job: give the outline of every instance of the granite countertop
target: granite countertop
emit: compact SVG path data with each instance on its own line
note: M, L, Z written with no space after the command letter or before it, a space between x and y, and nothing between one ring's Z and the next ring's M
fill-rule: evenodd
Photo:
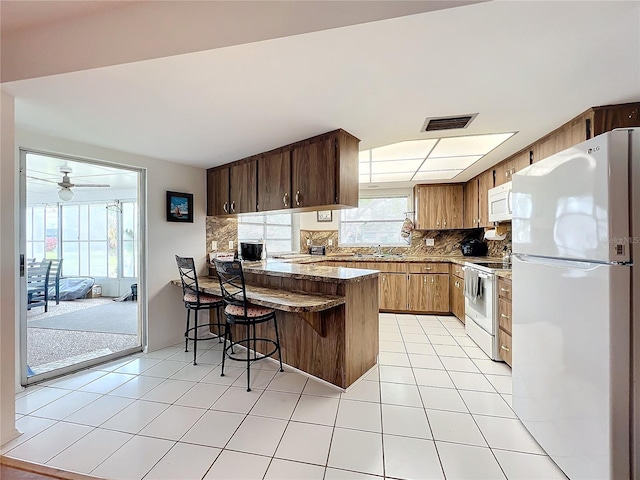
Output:
M357 269L353 269L320 265L316 264L321 257L325 261L327 257L312 256L308 256L312 259L296 259L294 264L292 261L286 262L279 259L271 259L259 262L243 262L243 268L246 273L263 274L303 280L322 281L327 281L337 283L346 283L359 282L366 279L377 277L379 272L377 270Z
M510 269L500 269L495 271L496 276L507 279L512 280L512 270Z
M345 303L345 298L340 296L312 293L307 293L288 291L265 287L246 285L246 292L247 298L253 304L284 311L295 312L316 312L329 309ZM220 296L222 295L218 279L203 277L199 277L198 281L200 290L205 293ZM178 286L182 285L180 280L172 280L171 283Z

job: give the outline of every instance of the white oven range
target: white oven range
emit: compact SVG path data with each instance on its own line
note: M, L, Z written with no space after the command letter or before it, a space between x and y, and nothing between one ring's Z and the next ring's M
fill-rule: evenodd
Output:
M511 268L500 263L493 262L477 263L466 262L463 268L465 275L465 332L493 361L502 361L499 355L498 333L499 325L497 303L498 305L497 278L494 272L498 269ZM478 294L475 302L466 290L468 278L475 272L479 280Z

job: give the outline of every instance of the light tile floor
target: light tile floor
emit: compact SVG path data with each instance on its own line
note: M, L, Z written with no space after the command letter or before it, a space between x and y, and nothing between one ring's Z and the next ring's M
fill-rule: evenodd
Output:
M232 363L220 378L221 345L215 340L199 344L199 366L194 366L179 344L150 354L139 354L26 389L16 396L17 426L25 434L0 449L5 455L106 478L119 479L311 479L325 480L404 479L567 479L519 422L511 408L511 370L504 364L493 362L465 335L463 324L453 317L380 314L380 364L345 393L292 371L278 372L276 362L256 362L252 375L252 392L246 392L245 368Z

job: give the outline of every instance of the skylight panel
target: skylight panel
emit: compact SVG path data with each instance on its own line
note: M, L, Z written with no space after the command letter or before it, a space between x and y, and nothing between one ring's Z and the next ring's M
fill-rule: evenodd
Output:
M406 172L413 173L419 168L423 161L423 159L415 159L411 160L386 161L376 162L371 163L371 170L373 174L386 173L391 173Z
M481 158L482 158L481 154L474 156L450 157L431 158L430 157L425 160L420 169L420 171L438 170L461 169L466 169Z
M461 169L457 169L453 170L426 171L417 172L412 180L417 181L442 180L447 180L452 179L464 170Z
M485 155L511 137L514 133L503 133L499 134L492 134L444 138L439 141L437 145L429 155L430 158L445 157L454 157L474 155Z
M377 148L372 149L372 161L391 160L397 160L414 159L419 158L424 159L433 148L433 146L437 143L438 139L430 139L426 140L420 140L400 142Z

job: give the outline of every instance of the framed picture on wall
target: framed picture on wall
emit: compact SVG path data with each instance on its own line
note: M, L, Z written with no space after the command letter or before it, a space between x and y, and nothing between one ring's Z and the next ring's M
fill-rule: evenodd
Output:
M168 191L166 193L166 206L167 210L166 215L166 220L169 222L193 223L193 194Z
M332 220L332 213L331 209L326 211L317 211L317 222L331 222Z

